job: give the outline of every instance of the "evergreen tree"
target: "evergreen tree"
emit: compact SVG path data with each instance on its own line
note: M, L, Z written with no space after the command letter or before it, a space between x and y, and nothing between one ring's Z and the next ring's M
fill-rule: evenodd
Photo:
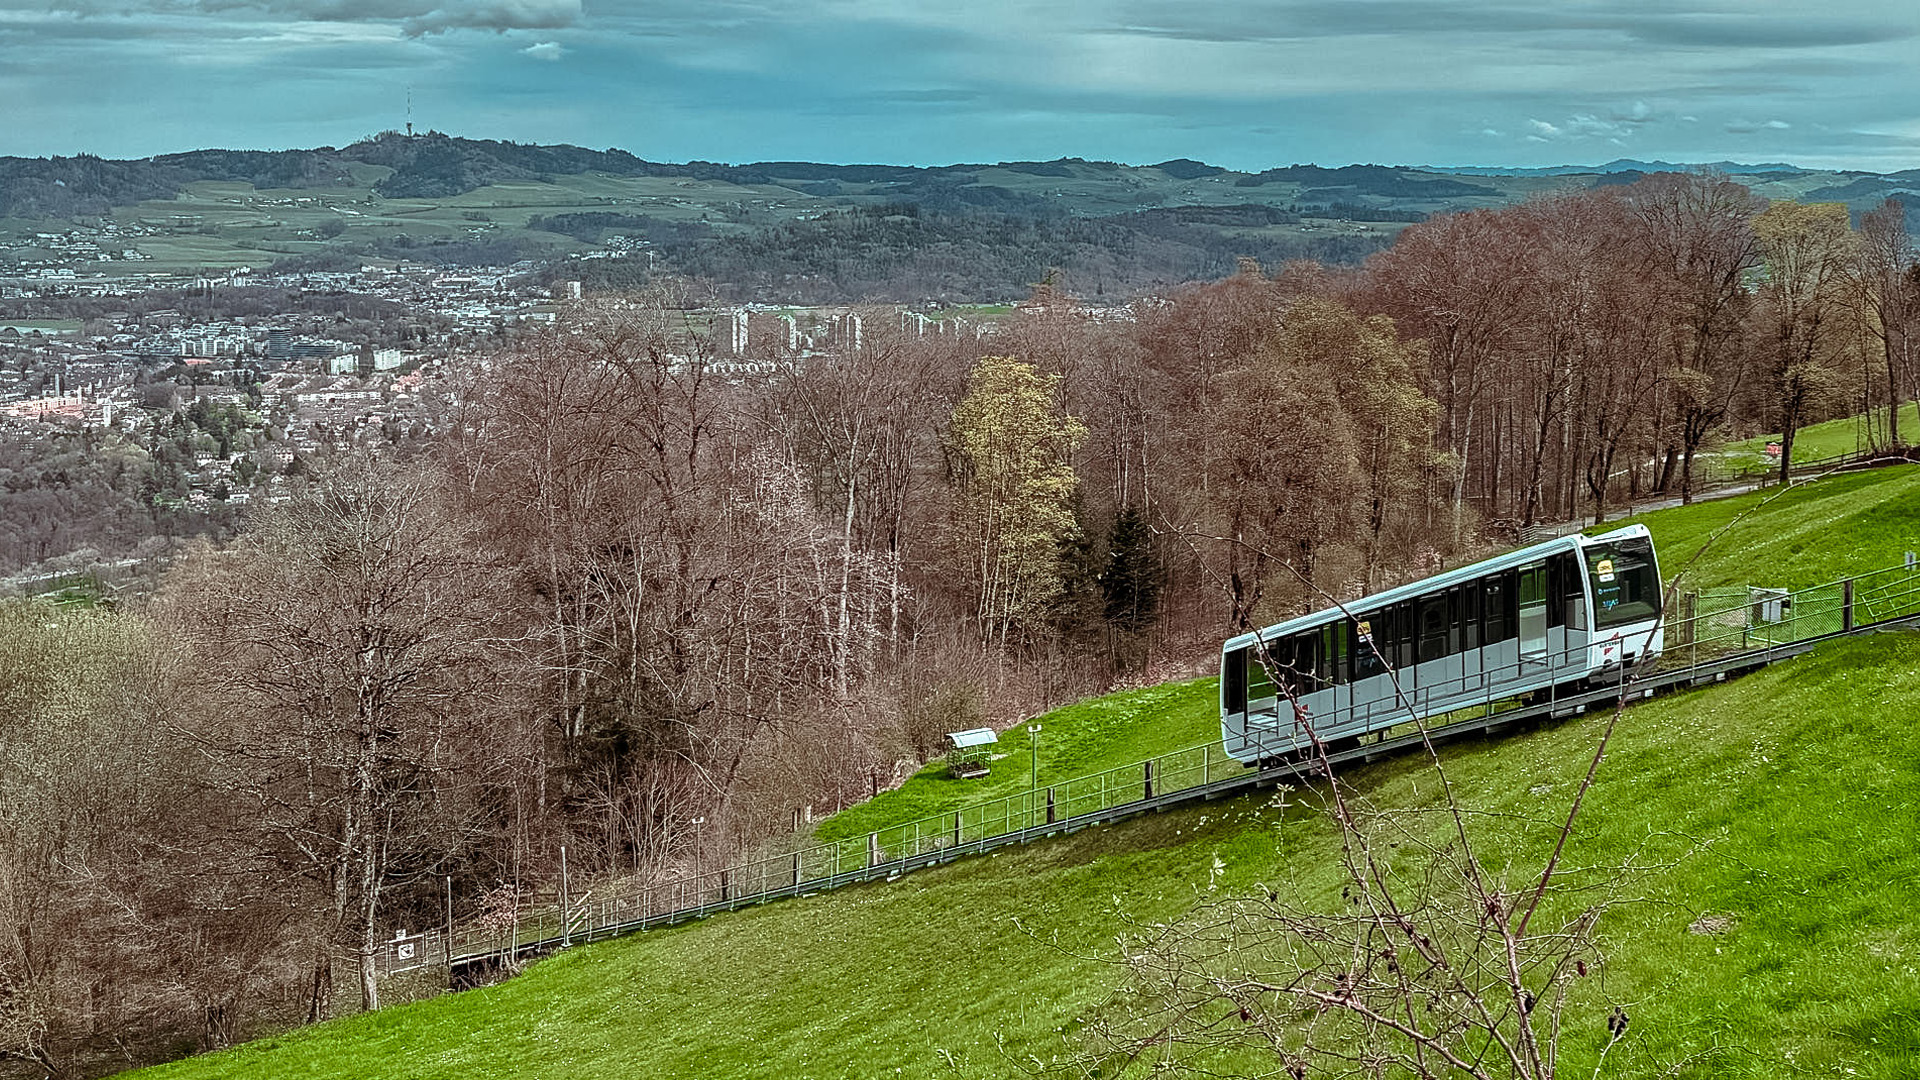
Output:
M1136 508L1126 508L1116 517L1110 535L1108 556L1099 581L1104 600L1104 617L1115 629L1129 633L1138 633L1153 625L1159 616L1159 567L1152 548L1152 533Z

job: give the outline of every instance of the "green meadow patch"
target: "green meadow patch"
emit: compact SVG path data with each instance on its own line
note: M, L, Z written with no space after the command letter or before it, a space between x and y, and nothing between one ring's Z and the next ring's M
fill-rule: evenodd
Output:
M1745 584L1796 589L1901 564L1907 551L1920 551L1920 468L1902 465L1833 475L1688 506L1652 512L1629 520L1645 523L1652 532L1664 576L1684 575L1685 589ZM1594 532L1618 527L1621 523L1611 522Z

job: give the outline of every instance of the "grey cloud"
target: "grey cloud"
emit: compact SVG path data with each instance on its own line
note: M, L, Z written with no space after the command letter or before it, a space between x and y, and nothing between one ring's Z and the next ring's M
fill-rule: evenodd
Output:
M87 16L151 14L256 15L271 19L329 22L398 23L406 33L417 36L459 29L503 31L519 29L556 29L576 25L583 17L582 0L131 0L58 0L59 9Z
M871 95L873 100L915 104L952 104L974 102L982 99L984 95L980 91L955 89L922 89L912 90L883 91Z
M1911 24L1822 19L1817 17L1765 17L1745 15L1685 15L1647 20L1632 27L1629 32L1633 39L1655 44L1737 48L1805 48L1875 44L1913 38L1920 29Z
M1236 5L1201 5L1179 0L1141 0L1124 8L1113 29L1129 33L1217 43L1256 42L1339 36L1371 36L1458 33L1504 36L1545 34L1613 36L1643 43L1692 47L1755 48L1803 48L1884 43L1916 36L1920 30L1911 20L1837 19L1818 16L1775 16L1584 4L1558 9L1535 5L1416 2L1412 0L1276 0Z
M503 31L513 29L558 29L574 25L580 21L583 9L580 0L454 0L403 23L408 34L434 33L459 28Z
M1124 8L1118 30L1138 34L1217 43L1270 41L1331 36L1500 30L1513 33L1569 27L1569 17L1527 7L1472 7L1393 0L1373 0L1290 2L1283 0L1237 5L1208 5L1152 0Z

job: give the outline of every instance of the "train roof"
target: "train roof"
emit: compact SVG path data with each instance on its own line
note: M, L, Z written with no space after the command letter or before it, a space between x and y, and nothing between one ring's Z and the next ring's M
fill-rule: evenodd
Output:
M1435 591L1477 579L1489 573L1521 566L1553 552L1578 548L1589 544L1635 538L1652 539L1645 525L1634 524L1591 537L1576 533L1553 538L1456 568L1447 570L1346 603L1345 610L1357 614L1371 612L1394 602L1426 595ZM1223 646L1224 651L1283 636L1344 617L1339 607L1325 609L1263 628L1256 634L1249 632L1228 639Z

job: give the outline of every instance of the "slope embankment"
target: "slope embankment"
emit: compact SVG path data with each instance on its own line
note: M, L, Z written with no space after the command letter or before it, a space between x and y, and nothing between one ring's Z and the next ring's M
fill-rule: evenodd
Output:
M1339 905L1339 837L1309 790L1273 792L1147 816L867 885L566 951L499 985L315 1027L138 1074L152 1080L227 1077L688 1077L1005 1076L1082 1053L1086 1018L1108 1007L1127 982L1116 939L1223 895L1273 889L1305 905ZM1608 1073L1714 1077L1909 1076L1920 1046L1920 918L1911 910L1920 857L1913 842L1920 772L1920 635L1893 631L1838 642L1733 682L1660 698L1626 712L1582 811L1566 859L1578 867L1643 866L1598 931L1606 961L1568 1003L1562 1069L1586 1076L1608 1040L1606 1018L1617 1005L1633 1016L1629 1037L1609 1058ZM1686 572L1696 584L1802 585L1896 562L1920 541L1920 470L1892 470L1798 487L1740 519ZM1606 719L1592 714L1527 732L1457 741L1444 750L1450 779L1472 815L1483 862L1518 882L1544 859ZM1040 769L1104 766L1108 750L1134 761L1163 733L1170 749L1204 721L1206 681L1089 702L1043 719ZM1439 788L1427 763L1404 756L1356 769L1347 778L1371 805L1387 811L1435 806ZM1670 572L1690 549L1772 492L1649 516ZM881 797L843 824L854 831L943 809L949 793L927 782ZM1027 746L1001 763L1028 778Z

